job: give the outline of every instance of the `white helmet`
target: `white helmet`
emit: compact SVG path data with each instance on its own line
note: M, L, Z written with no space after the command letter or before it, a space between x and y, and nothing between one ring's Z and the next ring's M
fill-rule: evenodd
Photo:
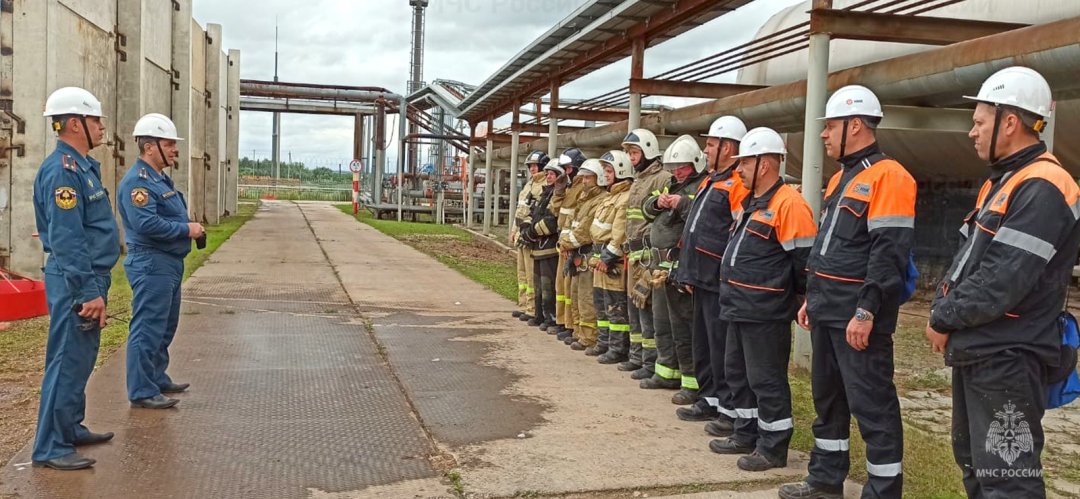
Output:
M872 91L862 85L848 85L837 90L829 99L826 104L825 115L822 119L835 119L858 116L866 116L879 118L883 117L880 101Z
M184 139L179 137L175 124L167 117L158 113L151 113L145 115L136 122L133 133L133 137L149 137L179 141Z
M74 115L98 117L103 117L101 103L95 96L85 89L77 87L64 87L53 92L47 99L43 116L50 117L69 115Z
M1052 107L1051 89L1047 82L1038 72L1026 67L1016 66L999 70L985 80L980 89L977 96L964 96L964 98L994 105L1005 105L1022 109L1044 118L1049 117Z
M667 169L674 165L692 163L697 173L703 171L706 165L705 157L700 147L695 139L689 135L681 135L665 150L662 161Z
M559 159L551 159L543 169L545 171L554 171L558 176L565 175L565 170L559 163Z
M622 143L624 150L627 145L633 145L639 147L642 151L644 157L648 160L655 159L661 155L657 138L650 130L639 128L631 131L624 139Z
M596 159L587 159L581 166L577 175L595 175L597 178L597 185L605 188L608 184L604 172L604 167L600 160Z
M705 137L709 137L721 139L730 139L736 141L741 141L746 133L747 129L744 123L737 117L728 115L717 118L710 126L708 133L701 136Z
M600 159L601 162L612 167L614 171L616 179L620 180L634 178L633 168L629 156L626 152L619 150L611 150L604 154Z
M739 153L735 158L752 157L768 154L775 154L786 155L786 148L783 139L777 132L769 128L763 127L758 127L747 132L740 144Z

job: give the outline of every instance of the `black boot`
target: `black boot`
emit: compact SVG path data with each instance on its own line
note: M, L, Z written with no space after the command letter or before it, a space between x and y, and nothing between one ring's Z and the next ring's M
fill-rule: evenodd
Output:
M805 482L801 482L782 485L778 492L779 498L784 499L843 499L843 494L842 490L838 492L830 492L816 487Z
M786 466L787 462L775 462L755 451L749 455L744 456L738 459L737 466L744 471L751 471L756 472L765 471L774 468L778 468Z
M524 312L523 312L519 310L516 310L512 312L512 317L517 318L521 316Z
M709 449L718 454L749 454L754 451L754 447L736 441L729 437L726 439L716 439L709 442Z
M605 353L599 355L597 361L601 364L615 364L627 361L628 357L624 354L618 354L611 350L609 350Z
M542 318L536 317L532 317L526 322L529 326L533 326L535 327L540 326L543 322Z
M533 316L526 313L523 313L516 317L522 321L528 321L534 318L533 317Z
M603 347L599 345L595 345L588 347L585 351L585 355L590 356L599 356L606 353L609 349L607 347Z
M645 367L640 367L632 372L631 373L630 378L634 380L642 380L649 379L655 375L653 371Z
M673 395L671 399L671 402L676 405L690 405L695 403L698 399L698 394L696 390L690 390L683 387L680 391Z
M636 371L642 368L642 365L639 363L627 360L629 361L622 362L618 364L617 368L619 371L628 372Z
M719 419L706 423L704 426L704 431L710 435L723 438L731 436L734 431L733 423L729 418L721 417Z
M683 407L677 408L675 412L679 420L695 422L711 421L717 418L718 414L711 406L699 402L687 408Z
M681 380L677 379L666 379L654 374L651 378L641 380L639 386L643 389L678 389L681 385Z

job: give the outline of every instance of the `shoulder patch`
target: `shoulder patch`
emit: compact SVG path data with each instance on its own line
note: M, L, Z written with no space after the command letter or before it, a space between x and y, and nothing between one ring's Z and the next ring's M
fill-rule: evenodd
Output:
M136 188L132 190L130 195L132 204L137 207L144 207L148 205L149 199L149 193L147 189L143 188Z
M871 185L866 183L858 183L853 188L853 192L857 194L865 196L869 196L871 192Z
M58 207L65 210L69 210L75 208L77 205L77 198L78 200L77 191L72 187L64 186L56 189L54 194L55 198L55 202Z
M72 171L77 171L77 163L73 158L66 154L64 154L61 158L63 168Z

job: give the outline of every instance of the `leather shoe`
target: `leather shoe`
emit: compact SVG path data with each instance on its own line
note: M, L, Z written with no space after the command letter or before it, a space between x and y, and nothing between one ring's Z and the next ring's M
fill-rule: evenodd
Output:
M81 439L76 439L74 443L75 446L81 446L97 444L109 441L114 437L114 432L96 433L91 432Z
M88 468L95 464L96 460L84 457L76 453L72 453L57 458L41 461L32 461L32 466L40 468L49 468L66 471L71 470L76 470Z
M653 377L641 380L639 386L643 389L678 389L681 384L681 380L677 379L665 379L655 374Z
M711 406L707 409L703 408L701 404L695 404L690 407L683 407L677 408L675 412L678 419L684 421L699 422L710 421L716 419L718 413L714 410L710 410Z
M704 429L707 434L717 437L729 437L734 433L733 422L725 418L720 418L709 422L704 425Z
M639 363L631 361L620 362L617 368L619 371L628 372L636 371L642 368L642 365Z
M782 485L777 493L781 499L843 499L843 492L831 492L816 487L805 482L799 482Z
M135 400L131 401L131 406L134 407L152 409L163 409L170 408L176 405L180 400L169 398L159 394L156 397Z
M754 451L754 447L740 443L730 438L725 439L715 439L709 442L709 446L710 450L719 454L749 454Z
M612 364L616 364L627 361L628 357L624 354L618 354L613 351L609 349L606 353L601 354L597 359L598 363L608 365Z
M676 405L690 405L695 403L698 399L698 394L696 390L691 390L683 388L671 397L671 402Z
M178 383L180 384L170 382L170 383L160 387L161 393L180 393L186 391L189 387L191 383Z
M744 471L752 471L757 472L786 466L786 462L782 463L774 462L756 451L746 456L740 457L737 462L737 466Z

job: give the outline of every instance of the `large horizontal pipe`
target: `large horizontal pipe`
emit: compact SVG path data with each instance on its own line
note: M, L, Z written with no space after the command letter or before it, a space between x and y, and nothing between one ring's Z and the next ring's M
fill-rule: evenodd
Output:
M829 76L829 90L856 83L868 86L887 104L946 106L962 104L961 95L975 92L984 79L998 69L1011 65L1024 65L1037 70L1047 78L1058 100L1080 97L1080 81L1075 70L1080 61L1080 46L1076 34L1080 29L1080 16L1025 28L834 72ZM712 120L724 114L735 114L754 126L770 126L782 132L801 131L805 106L806 80L801 80L642 117L640 126L655 131L663 129L666 134L698 133L707 129ZM610 147L619 143L627 132L627 121L623 121L557 136L557 148ZM548 150L548 137L529 142L521 151ZM509 158L509 146L493 151L497 158Z
M299 99L328 100L346 102L360 102L371 103L380 100L391 101L395 103L403 102L404 98L399 95L378 87L343 87L248 80L240 80L240 92L242 96ZM387 111L394 111L393 107L388 107Z
M348 102L313 100L303 100L241 96L240 101L240 109L246 111L280 112L306 114L333 115L354 115L359 114L372 115L377 112L376 107L371 104Z

